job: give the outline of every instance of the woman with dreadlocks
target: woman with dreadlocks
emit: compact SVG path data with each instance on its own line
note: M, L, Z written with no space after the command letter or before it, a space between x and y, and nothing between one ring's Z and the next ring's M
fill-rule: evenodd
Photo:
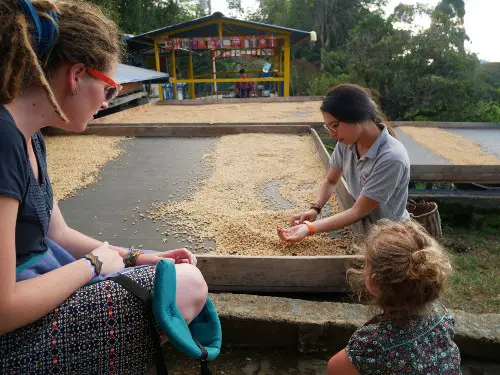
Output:
M47 170L45 142L40 130L48 124L67 131L82 132L98 110L106 107L122 88L111 78L121 55L120 35L117 26L105 17L97 7L81 1L3 0L0 4L0 154L0 318L0 374L7 374L114 374L141 374L146 372L153 355L153 344L150 339L144 305L120 285L104 278L125 268L129 277L150 289L154 275L154 266L161 259L169 259L176 263L177 306L186 321L191 321L203 308L207 295L207 285L196 266L196 258L185 249L149 254L109 245L78 232L67 225L54 198Z

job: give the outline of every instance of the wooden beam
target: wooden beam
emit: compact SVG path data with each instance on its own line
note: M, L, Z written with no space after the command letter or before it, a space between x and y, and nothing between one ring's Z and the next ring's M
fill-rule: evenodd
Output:
M200 105L223 104L248 103L296 103L311 102L321 100L321 97L313 96L289 96L288 98L278 97L268 97L238 98L216 99L202 99L198 98L195 100L165 100L160 102L156 102L155 105ZM308 121L295 121L291 123L313 126L312 124L317 125ZM262 125L266 124L271 125L275 125L278 121L262 121L258 124ZM322 122L320 126L324 126Z
M251 256L197 255L198 262L197 266L203 274L210 291L247 292L338 292L347 290L345 275L348 265L363 258L357 256L313 256L309 257L303 256Z
M495 183L500 183L500 165L411 165L410 170L410 180L416 182L472 182Z
M247 125L243 124L237 125L223 125L219 124L209 125L205 124L201 125L180 124L170 123L144 124L133 123L127 124L111 124L98 124L88 127L83 134L88 135L121 136L125 136L168 137L206 137L219 136L233 134L259 133L270 134L309 134L311 128L306 125L291 125L287 124L277 125ZM72 134L55 128L52 132L53 135L67 135Z
M254 103L275 103L298 102L306 102L322 100L322 97L305 97L291 96L286 98L282 97L262 97L240 98L214 99L206 98L208 99L202 99L177 101L173 100L155 102L155 104L160 106L167 105L203 106L207 105L218 104ZM305 121L300 121L288 122L286 123L299 124L313 126L317 126L318 123L313 121ZM258 122L252 122L253 125L257 123L261 125L274 125L279 123L283 124L283 122L275 121L262 121ZM231 123L225 123L226 125L238 123L233 122ZM219 121L218 124L222 124Z
M208 78L204 79L171 79L170 82L175 83L213 83L244 82L273 82L284 81L284 78L274 78L268 77L270 78L244 78L246 79L238 78L220 78L212 79Z
M406 127L404 126L421 127L438 128L447 129L496 129L500 130L500 122L444 122L422 121L391 121L390 124L394 127Z

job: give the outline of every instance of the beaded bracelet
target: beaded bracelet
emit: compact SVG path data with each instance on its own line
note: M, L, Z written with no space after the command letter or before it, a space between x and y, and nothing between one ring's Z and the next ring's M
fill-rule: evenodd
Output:
M144 254L143 252L137 249L131 248L130 246L129 251L127 258L124 261L125 267L134 267L137 259L140 255Z

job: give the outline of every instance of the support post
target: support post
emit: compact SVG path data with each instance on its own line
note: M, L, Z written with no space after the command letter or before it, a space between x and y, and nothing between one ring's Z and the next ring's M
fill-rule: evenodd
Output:
M290 35L289 35L285 38L284 43L284 96L286 97L290 96L290 67L291 69L290 62L291 56L290 39Z
M279 50L278 60L279 68L279 76L282 77L283 77L283 50L281 47ZM278 83L278 90L279 96L283 96L282 85L282 83ZM284 87L284 82L283 85Z
M216 69L216 50L212 51L212 78L215 79L217 78ZM217 83L215 82L212 87L212 95L214 95L217 91Z
M174 99L177 99L177 94L176 69L175 50L176 49L172 49L171 60L171 79L173 86Z
M218 33L220 46L221 50L223 45L222 37L223 39L223 34L222 19L218 19L217 21L218 25ZM216 74L216 57L215 59L216 54L214 50L213 59L213 63L214 79L216 79L217 78L215 72ZM217 83L214 83L214 88L215 94L218 98L218 87Z
M158 42L156 38L155 37L154 42L155 59L156 65L156 70L159 72L161 72L160 60ZM159 99L162 100L164 99L163 92L163 88L161 83L158 84L159 95Z
M190 49L188 60L188 77L189 79L193 79L193 65L192 56L192 52ZM195 99L195 84L193 83L189 83L189 93L190 99Z
M279 73L279 60L278 53L279 49L277 48L275 48L273 52L273 67L272 67L274 71L278 71ZM273 88L276 95L277 96L279 96L279 90L277 89L277 85L278 86L276 82L273 83ZM278 77L279 75L275 72L273 75L274 78Z

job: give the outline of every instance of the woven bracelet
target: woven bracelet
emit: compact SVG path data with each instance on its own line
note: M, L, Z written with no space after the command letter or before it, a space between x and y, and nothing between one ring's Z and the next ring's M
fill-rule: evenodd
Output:
M124 262L126 268L127 267L134 267L137 259L140 255L144 254L143 252L137 249L131 248L130 246L128 255Z

